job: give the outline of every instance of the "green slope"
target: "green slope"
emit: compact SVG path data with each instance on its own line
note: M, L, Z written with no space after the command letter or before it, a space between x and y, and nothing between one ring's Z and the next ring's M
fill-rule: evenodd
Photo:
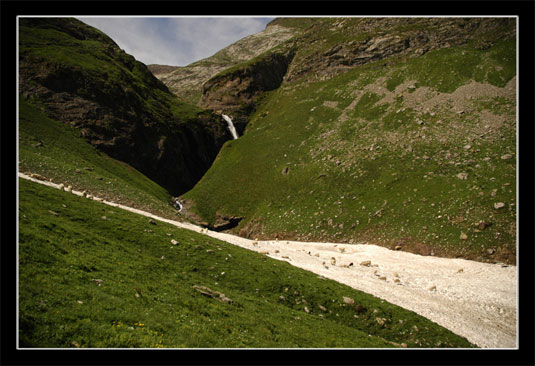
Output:
M210 112L184 102L171 93L164 84L154 77L146 66L120 48L108 37L98 30L72 18L21 18L19 22L19 93L29 99L51 118L64 124L78 128L85 139L102 152L133 167L175 195L189 190L207 170L223 142L230 137L220 117Z
M172 129L174 123L193 122L202 109L181 101L168 91L165 86L158 81L142 63L136 61L134 57L124 52L106 35L97 29L71 18L60 19L54 18L20 18L20 47L19 56L21 60L39 65L45 61L45 69L56 70L58 76L72 74L71 86L79 96L100 102L104 106L113 108L116 115L132 113L132 109L150 115L153 119L166 123ZM50 89L66 87L52 84L53 78L49 76ZM174 115L178 120L170 119Z
M394 57L354 68L325 81L301 81L285 83L277 90L263 96L243 137L225 144L213 165L200 182L183 197L195 203L194 212L212 224L218 216L241 216L245 218L235 232L246 236L263 238L274 237L310 240L354 242L365 241L419 253L516 263L516 104L513 78L516 73L515 39L498 42L492 47L483 49L474 43L432 51L416 58ZM494 208L496 203L504 203L504 208Z
M60 123L49 118L39 109L21 96L19 106L19 171L39 174L55 182L73 186L75 190L81 191L86 190L89 194L109 200L145 210L167 217L176 218L176 212L169 203L171 199L170 194L164 189L127 164L114 159L99 151L81 137L78 129Z
M324 279L290 265L241 248L160 222L150 223L147 218L31 182L19 178L19 334L21 347L209 347L392 347L404 343L410 347L473 347L466 340L420 316L333 281ZM233 303L225 303L202 294L193 286L205 286L230 298ZM355 299L355 306L345 305L343 296ZM385 325L380 325L376 318L381 318ZM171 239L178 241L178 245L172 245Z

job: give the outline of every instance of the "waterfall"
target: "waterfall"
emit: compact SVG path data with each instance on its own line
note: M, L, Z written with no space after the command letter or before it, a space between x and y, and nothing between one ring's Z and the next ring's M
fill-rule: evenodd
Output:
M223 119L227 122L228 128L232 135L234 139L238 139L238 135L235 128L231 118L228 116L224 114L222 114Z
M173 204L176 209L177 207L178 212L181 212L183 207L181 203L180 202L178 197L173 197Z

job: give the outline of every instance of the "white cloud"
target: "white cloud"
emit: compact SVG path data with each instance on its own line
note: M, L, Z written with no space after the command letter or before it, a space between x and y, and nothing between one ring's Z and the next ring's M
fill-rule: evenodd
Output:
M140 61L146 64L158 64L182 66L212 55L221 49L244 37L262 31L271 18L245 17L184 17L162 18L136 17L77 17L82 21L101 30L113 39L120 47Z

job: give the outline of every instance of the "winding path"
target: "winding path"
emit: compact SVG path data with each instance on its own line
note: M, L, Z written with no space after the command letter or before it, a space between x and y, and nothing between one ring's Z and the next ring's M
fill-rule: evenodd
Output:
M288 241L255 241L224 233L211 231L192 224L169 220L141 210L102 200L101 202L183 228L201 233L253 251L262 252L275 259L286 261L295 266L350 286L417 313L462 336L482 348L517 348L517 267L498 264L490 264L467 260L422 256L368 244L319 243ZM19 172L19 177L59 189L59 184L39 180ZM369 260L369 266L360 264ZM82 192L71 192L81 196Z

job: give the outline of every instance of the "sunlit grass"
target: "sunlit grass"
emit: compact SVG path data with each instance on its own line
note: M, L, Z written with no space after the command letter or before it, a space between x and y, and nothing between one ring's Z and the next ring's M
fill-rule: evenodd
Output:
M151 224L147 218L31 182L19 179L19 306L20 346L25 347L103 347L126 348L269 347L274 348L297 347L399 347L403 342L409 347L473 347L466 340L416 314L340 284L259 254L192 232L159 222ZM230 298L232 303L224 303L198 292L194 286L205 286ZM342 301L344 296L354 299L355 305L351 306ZM171 239L178 241L177 245L171 244Z

